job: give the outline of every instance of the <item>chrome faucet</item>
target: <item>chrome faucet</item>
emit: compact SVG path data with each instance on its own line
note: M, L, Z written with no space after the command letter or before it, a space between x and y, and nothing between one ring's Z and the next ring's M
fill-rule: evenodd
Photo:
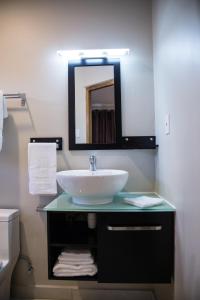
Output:
M96 171L96 156L95 155L91 155L89 158L90 167L90 171Z

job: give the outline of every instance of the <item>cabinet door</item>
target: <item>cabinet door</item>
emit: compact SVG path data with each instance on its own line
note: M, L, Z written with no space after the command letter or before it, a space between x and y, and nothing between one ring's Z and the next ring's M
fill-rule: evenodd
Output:
M98 213L98 282L139 283L169 283L173 274L174 233L174 227L173 223L174 217L173 213L147 212L140 212L136 213Z

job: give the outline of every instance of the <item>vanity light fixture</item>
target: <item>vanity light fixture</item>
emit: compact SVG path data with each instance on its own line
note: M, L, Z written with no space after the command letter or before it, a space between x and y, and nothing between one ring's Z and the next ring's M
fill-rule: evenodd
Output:
M72 59L92 58L109 57L117 58L121 56L128 55L130 50L127 48L128 49L122 48L118 49L97 49L79 50L58 50L57 53L58 55L63 57L69 60Z

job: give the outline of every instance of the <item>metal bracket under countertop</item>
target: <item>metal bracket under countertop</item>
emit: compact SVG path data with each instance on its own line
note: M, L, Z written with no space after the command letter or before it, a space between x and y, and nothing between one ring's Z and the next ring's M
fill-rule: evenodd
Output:
M36 212L46 212L46 210L44 210L44 207L38 207L40 206L36 207Z

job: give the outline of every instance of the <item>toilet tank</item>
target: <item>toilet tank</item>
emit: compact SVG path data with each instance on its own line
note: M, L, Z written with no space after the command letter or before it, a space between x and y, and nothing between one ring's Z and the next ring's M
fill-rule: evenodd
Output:
M20 247L19 234L19 210L15 209L0 209L0 260L8 260L11 262L17 258L19 254Z

